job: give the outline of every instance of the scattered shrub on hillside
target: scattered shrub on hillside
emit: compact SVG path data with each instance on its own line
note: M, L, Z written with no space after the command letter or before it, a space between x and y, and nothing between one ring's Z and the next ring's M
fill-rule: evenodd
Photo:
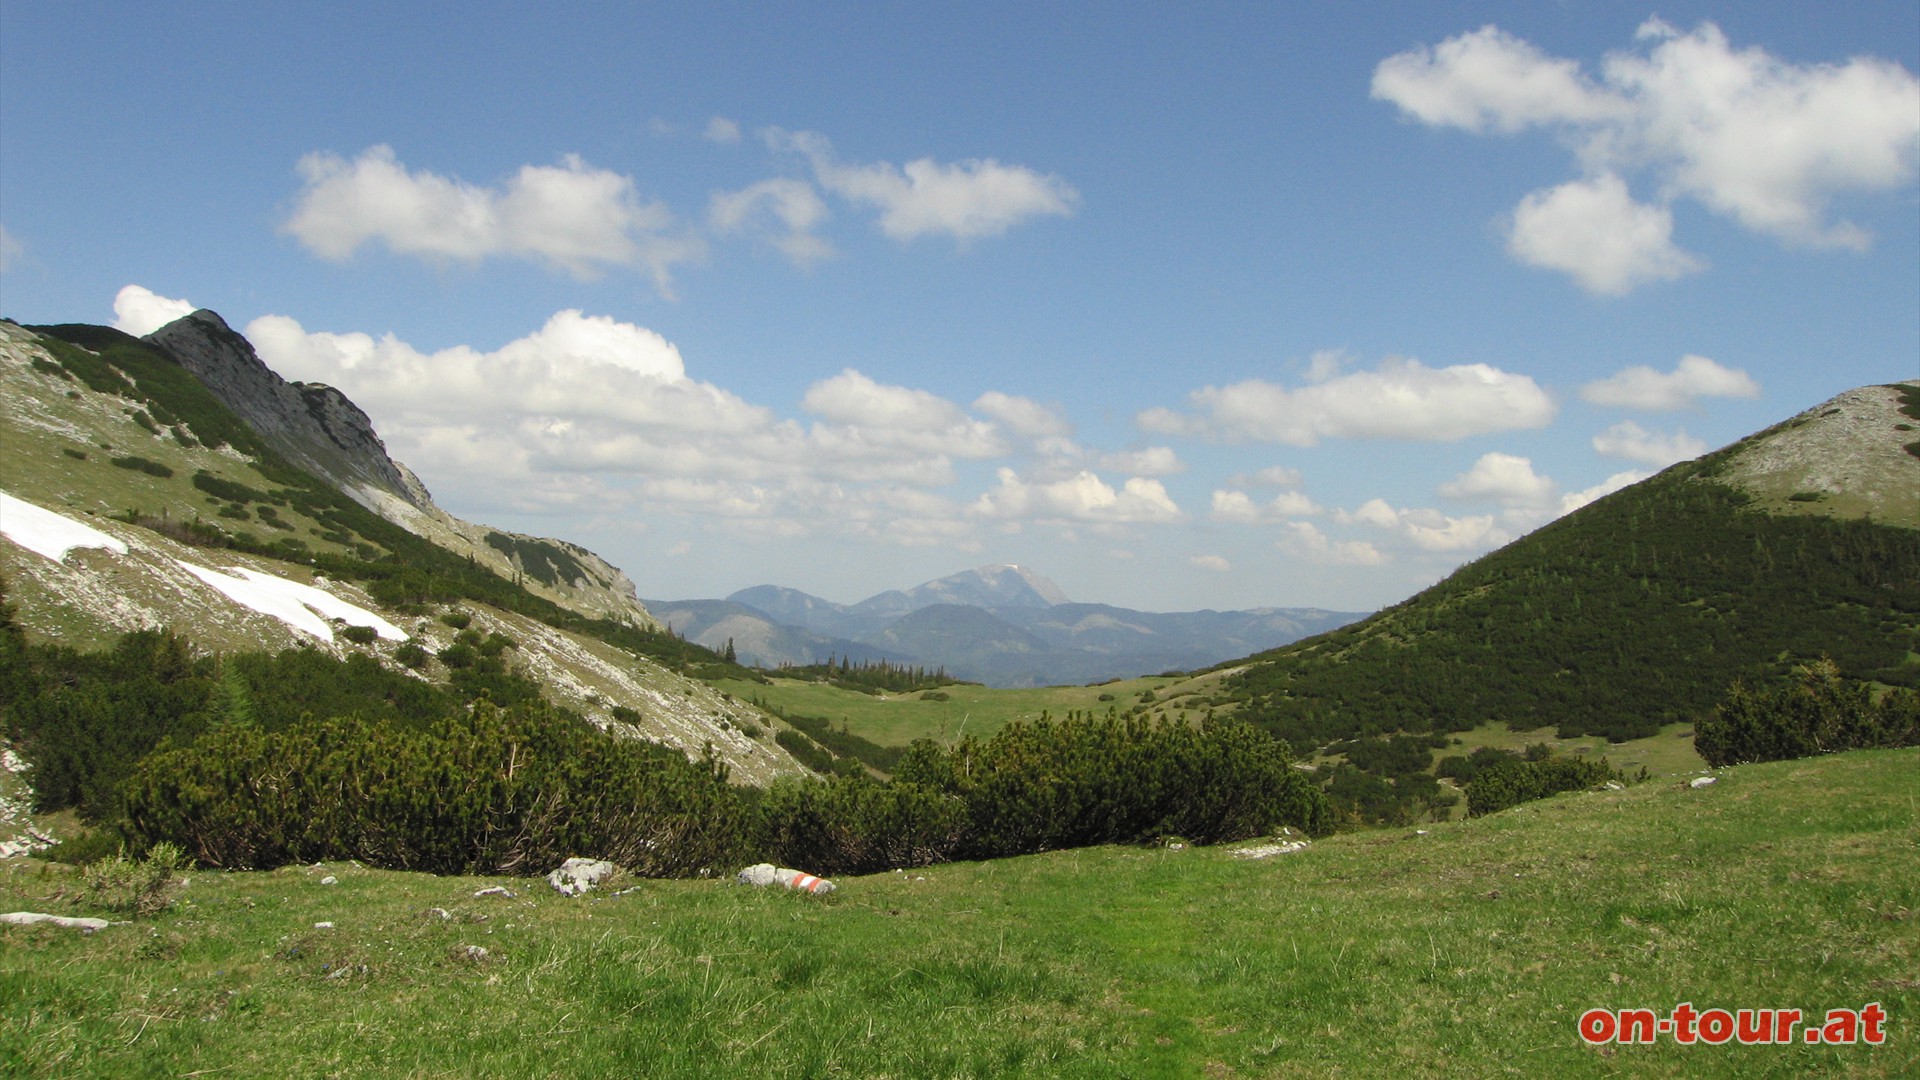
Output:
M180 875L192 865L178 845L161 841L153 845L138 859L129 858L123 847L112 856L91 861L82 869L87 902L98 908L135 917L156 915L170 907L181 884Z
M444 624L456 630L464 631L470 626L472 617L469 612L456 608L443 613L439 616L439 620Z
M461 642L456 642L439 651L438 658L449 669L457 670L472 667L479 659L479 654L471 645Z
M69 447L64 447L61 452L66 456L75 460L83 461L87 459L87 454L83 451L76 450Z
M775 733L775 742L803 766L822 775L834 775L836 762L834 755L805 734L793 729L783 729Z
M256 501L260 502L281 501L247 485L228 480L202 469L197 470L191 482L195 488L216 498L240 504Z
M1441 759L1435 766L1434 773L1437 778L1451 778L1463 786L1471 782L1481 771L1501 763L1520 760L1520 755L1508 750L1491 747L1479 747L1467 756L1450 755Z
M777 708L769 710L796 728L830 754L844 762L863 763L883 772L891 772L898 765L905 751L902 747L881 745L847 730L845 720L837 730L829 719L790 713ZM843 768L836 771L848 771Z
M1755 690L1737 681L1710 715L1695 722L1695 749L1712 766L1790 759L1852 749L1920 745L1920 695L1905 689L1891 690L1876 702L1866 683L1842 679L1832 660L1823 659L1795 667L1793 684L1773 691Z
M110 463L115 466L148 474L163 479L172 477L175 471L163 464L135 455L111 457Z
M124 852L125 842L116 832L104 827L89 830L78 835L61 841L37 853L39 857L47 861L77 866L83 866Z
M1515 760L1497 763L1481 771L1466 787L1469 817L1490 814L1521 803L1568 791L1589 790L1626 778L1604 760L1554 756L1536 760Z
M276 509L271 503L264 503L257 506L254 511L260 520L269 527L286 531L291 531L295 530L295 525L279 517ZM303 542L282 539L278 544L300 543L301 547L305 547Z
M340 629L340 635L347 640L362 645L371 645L377 637L377 632L373 626L351 625Z
M395 661L410 669L418 670L425 665L429 658L427 651L415 642L409 641L402 644L395 649L394 656Z
M162 514L158 515L130 509L111 516L115 519L147 529L185 544L204 547L224 548L231 546L231 537L213 522L192 518L178 519Z

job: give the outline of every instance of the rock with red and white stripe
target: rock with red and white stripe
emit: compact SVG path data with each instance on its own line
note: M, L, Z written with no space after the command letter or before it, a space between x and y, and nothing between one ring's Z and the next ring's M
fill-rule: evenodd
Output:
M792 868L778 868L769 863L760 863L746 868L739 872L736 879L742 884L766 887L777 883L787 888L822 895L835 891L834 882Z

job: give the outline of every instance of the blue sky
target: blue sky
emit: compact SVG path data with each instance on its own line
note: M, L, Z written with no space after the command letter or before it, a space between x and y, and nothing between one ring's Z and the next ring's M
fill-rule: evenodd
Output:
M0 1L0 311L22 322L113 321L140 332L190 305L217 309L286 376L339 384L454 513L591 546L628 571L645 597L690 599L773 582L847 602L982 563L1019 562L1057 580L1073 599L1156 609L1387 605L1600 492L1727 442L1857 385L1920 377L1920 22L1910 4L1622 4L782 5L54 5Z

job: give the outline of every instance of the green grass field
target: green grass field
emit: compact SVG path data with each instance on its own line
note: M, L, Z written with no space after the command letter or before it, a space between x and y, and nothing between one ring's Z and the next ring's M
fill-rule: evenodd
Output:
M1866 752L1727 770L1710 789L1664 780L1616 791L1564 796L1472 821L1337 835L1296 854L1238 860L1229 850L1100 848L846 880L826 899L706 881L639 882L629 894L563 899L537 880L509 881L519 898L473 897L489 881L370 871L343 864L235 874L196 872L171 912L88 936L49 927L0 928L0 1062L21 1076L631 1076L1068 1077L1914 1075L1920 1056L1920 750ZM1879 1001L1889 1013L1883 1046L1584 1046L1574 1022L1586 1008L1798 1008L1815 1015ZM83 914L65 869L14 859L0 873L0 908Z

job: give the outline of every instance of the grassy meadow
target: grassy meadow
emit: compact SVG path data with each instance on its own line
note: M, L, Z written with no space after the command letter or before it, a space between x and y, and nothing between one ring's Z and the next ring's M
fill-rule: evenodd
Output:
M818 682L773 677L766 683L718 679L713 685L744 701L757 702L795 714L824 718L881 745L904 746L921 737L950 742L964 733L986 739L1015 718L1036 719L1044 711L1061 718L1069 711L1091 711L1103 715L1110 706L1124 711L1138 702L1141 691L1157 690L1176 683L1175 679L1146 677L1093 686L1068 686L1027 689L990 688L974 684L949 684L933 692L945 696L928 698L925 692L871 695Z
M1662 779L1619 791L1562 796L1471 821L1340 834L1293 854L1244 860L1227 848L1099 848L842 880L825 899L705 880L625 882L585 898L563 899L540 881L429 877L336 864L254 873L194 872L171 911L87 936L54 927L0 927L0 1064L20 1076L648 1076L1053 1077L1914 1075L1920 1052L1920 750L1863 752L1725 770L1709 789ZM1878 1000L1890 1016L1884 1046L1584 1046L1574 1021L1588 1007L1669 1009L1686 1000L1700 1008L1856 1008ZM67 868L13 859L0 868L0 908L88 914ZM472 894L496 883L516 890L515 899Z

